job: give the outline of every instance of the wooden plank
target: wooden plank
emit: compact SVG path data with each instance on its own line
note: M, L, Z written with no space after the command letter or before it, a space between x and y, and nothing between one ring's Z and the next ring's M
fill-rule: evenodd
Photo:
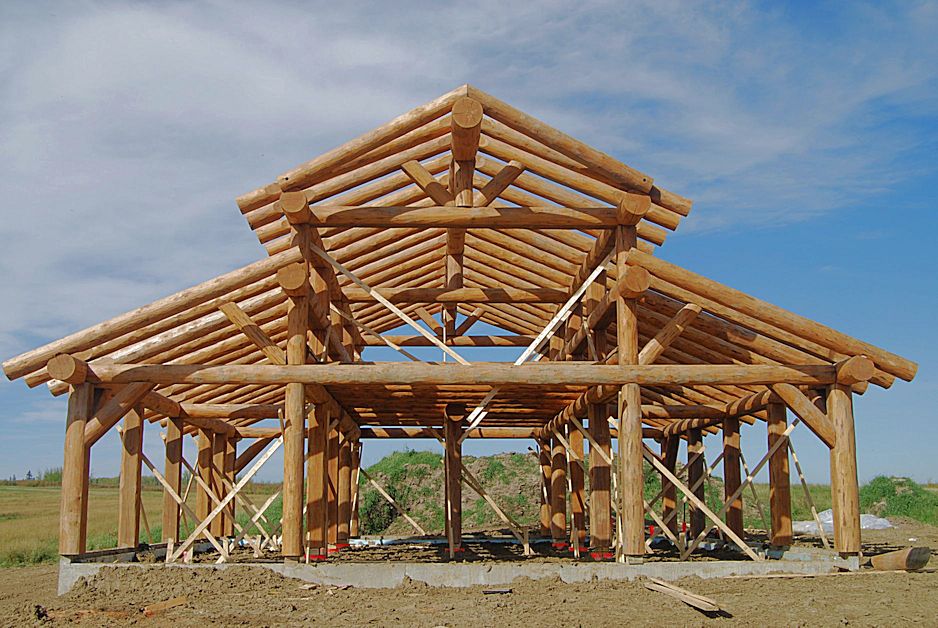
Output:
M707 613L719 613L722 609L716 602L710 598L704 597L672 584L656 578L648 578L648 582L643 583L647 589L667 594L678 599L692 607Z

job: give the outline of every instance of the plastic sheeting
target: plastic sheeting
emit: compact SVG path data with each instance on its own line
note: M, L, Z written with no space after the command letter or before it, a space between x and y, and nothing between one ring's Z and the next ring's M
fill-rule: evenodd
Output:
M860 529L869 530L893 528L893 525L886 519L870 514L861 514L860 519ZM792 525L793 532L799 534L819 534L817 523L812 520L807 521L794 521ZM833 533L833 514L831 509L829 509L818 513L818 517L825 533Z

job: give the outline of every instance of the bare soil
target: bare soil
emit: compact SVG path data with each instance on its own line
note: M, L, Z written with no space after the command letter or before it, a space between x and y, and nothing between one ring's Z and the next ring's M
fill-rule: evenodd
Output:
M752 626L779 625L938 625L938 573L880 573L871 571L818 577L770 578L685 579L676 583L696 593L713 598L726 610L724 616L708 616L664 594L647 590L640 581L629 583L599 582L571 585L556 581L516 580L509 593L485 593L483 588L441 589L412 582L393 590L361 590L330 587L304 588L304 584L258 568L221 571L156 570L148 573L109 569L62 597L55 597L56 566L0 569L0 625L76 624L93 626L144 625L332 625L497 626L526 624L542 626L681 625L729 625ZM938 548L938 529L908 521L891 530L864 532L865 551L872 554L914 544ZM185 595L185 603L148 618L141 612L145 606ZM930 568L938 566L938 553L933 550ZM431 558L415 550L412 558ZM357 551L336 559L347 560ZM482 560L508 556L486 556Z

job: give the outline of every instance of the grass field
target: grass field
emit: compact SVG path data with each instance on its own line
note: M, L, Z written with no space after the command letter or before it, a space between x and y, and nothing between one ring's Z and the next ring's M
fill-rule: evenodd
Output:
M58 560L58 537L60 490L55 486L34 486L0 485L0 567L17 566ZM118 492L117 487L92 487L89 491L88 550L111 548L116 545ZM153 542L161 541L162 491L153 488L142 491L143 506L150 526ZM279 521L280 505L279 498L267 512L268 517ZM261 492L247 496L258 505L266 498ZM242 510L236 511L239 522L244 525L249 517ZM147 542L146 527L141 519L140 537L142 542ZM196 501L191 494L187 502L194 510ZM190 529L183 525L183 534L188 534Z
M0 483L0 567L57 561L59 513L59 487ZM440 466L439 456L422 452L396 452L370 468L371 474L380 477L385 487L428 529L440 526L439 472L434 476L430 470ZM861 488L861 510L883 516L902 516L938 526L938 493L932 485L922 486L903 478L878 477ZM524 524L535 524L537 515L537 479L531 480L535 489L519 492L518 487L526 474L539 472L533 458L517 454L505 460L497 458L480 459L477 473L489 491ZM89 497L88 550L114 547L116 542L118 492L116 482L103 481L91 486ZM369 487L363 486L361 498L361 525L364 532L382 532L397 517ZM160 542L162 493L154 483L147 482L141 492L153 542ZM811 511L800 484L794 476L791 487L793 520L811 520ZM745 527L762 529L766 528L750 491L743 493ZM478 517L473 518L474 506L465 511L467 525L483 526L497 522L488 507L478 499ZM818 512L831 507L830 487L826 485L808 485ZM706 501L711 508L718 509L722 502L722 480L714 477L706 491ZM260 484L246 486L245 495L259 506L276 487ZM660 488L659 476L646 469L646 498L650 499ZM768 517L768 484L756 484L755 489ZM268 520L279 521L281 511L279 497L266 512ZM241 525L246 525L248 514L239 506L236 515ZM148 541L146 529L141 520L141 541ZM187 503L195 509L193 490ZM183 524L183 535L190 530Z

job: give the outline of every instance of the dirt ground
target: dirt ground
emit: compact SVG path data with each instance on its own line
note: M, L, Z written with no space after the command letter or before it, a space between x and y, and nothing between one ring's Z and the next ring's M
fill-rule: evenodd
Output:
M872 572L814 577L780 578L684 579L676 584L717 601L725 611L724 616L708 616L668 596L645 589L643 582L622 583L600 582L570 585L557 581L519 580L512 584L510 593L486 593L484 588L441 589L413 582L393 590L363 590L328 587L305 588L303 583L260 569L197 572L178 570L129 573L110 569L61 598L55 595L57 566L46 566L0 570L0 625L18 626L43 624L112 625L324 625L502 626L526 623L542 626L602 626L627 623L631 625L848 625L875 626L912 624L938 626L938 528L901 521L896 529L864 532L865 551L872 554L915 544L933 547L931 563L926 573L880 573ZM147 618L142 611L145 606L185 595L184 603Z

